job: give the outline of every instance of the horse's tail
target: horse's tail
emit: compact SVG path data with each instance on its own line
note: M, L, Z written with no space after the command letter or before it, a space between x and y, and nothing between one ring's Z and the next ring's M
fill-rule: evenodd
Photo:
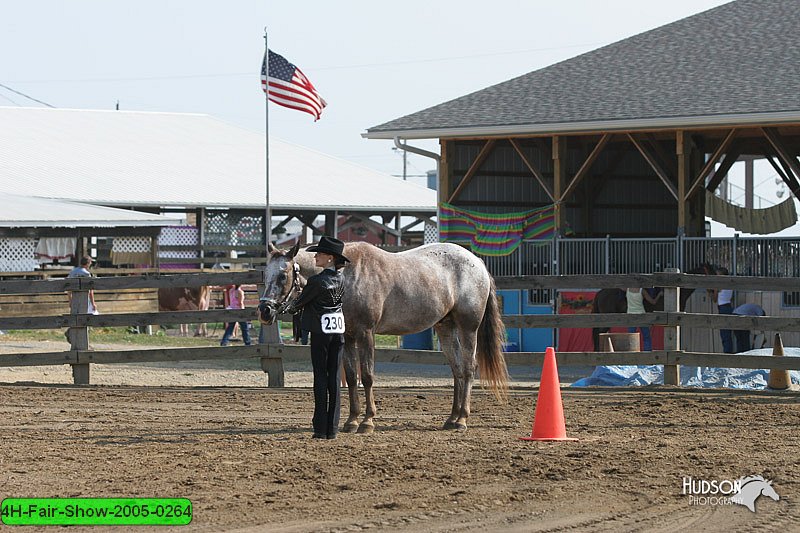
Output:
M490 275L490 289L482 321L478 330L477 341L477 358L481 381L487 384L498 400L506 400L508 389L508 373L502 348L505 340L505 328L499 311L494 280Z

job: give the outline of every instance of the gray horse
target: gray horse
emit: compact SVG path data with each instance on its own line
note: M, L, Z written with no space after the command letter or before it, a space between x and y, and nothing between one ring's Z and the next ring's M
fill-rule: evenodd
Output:
M499 400L506 395L508 375L502 349L505 333L498 308L493 279L482 262L472 253L457 245L445 243L432 244L399 253L390 253L366 242L346 243L344 253L351 261L342 271L345 281L343 308L346 324L344 365L351 410L342 431L349 432L370 433L374 430L375 402L373 390L374 374L374 334L405 335L434 327L454 376L454 393L452 410L444 425L445 429L466 430L476 361L482 381L487 384ZM316 272L312 254L296 246L287 252L270 246L270 256L265 272L265 290L262 300L262 320L269 323L275 319L278 308L298 291L306 278ZM357 363L360 368L365 395L366 411L360 425L356 421L361 412L357 391Z

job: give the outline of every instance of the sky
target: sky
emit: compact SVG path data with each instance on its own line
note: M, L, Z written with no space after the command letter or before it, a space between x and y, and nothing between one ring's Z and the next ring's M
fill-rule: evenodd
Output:
M134 1L82 0L4 1L0 21L0 47L3 51L0 84L54 107L80 109L114 109L118 101L121 110L202 113L260 133L266 129L265 99L259 83L266 27L271 49L299 66L329 104L318 123L310 115L269 104L269 135L397 176L403 175L403 158L390 141L362 139L361 134L368 128L487 87L727 2L720 0L643 1L639 0L577 0L547 1L409 0L401 3L359 0L290 2L266 0L142 0ZM408 154L406 177L423 184L425 172L435 167L430 159ZM43 106L0 86L0 106ZM409 143L438 153L438 142L421 140Z

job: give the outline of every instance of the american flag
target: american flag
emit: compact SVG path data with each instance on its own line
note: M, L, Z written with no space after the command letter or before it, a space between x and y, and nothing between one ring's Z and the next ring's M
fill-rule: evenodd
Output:
M316 121L320 118L322 110L327 104L301 70L280 55L269 50L269 76L267 76L267 56L265 55L262 65L261 76L262 89L266 92L270 101L285 107L305 112L314 116ZM267 81L270 86L267 92Z

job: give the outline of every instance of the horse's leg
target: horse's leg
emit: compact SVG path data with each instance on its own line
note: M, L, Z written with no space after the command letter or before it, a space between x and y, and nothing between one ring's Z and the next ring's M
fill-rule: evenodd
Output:
M180 324L180 336L184 337L188 336L188 324Z
M467 420L470 414L470 408L471 394L476 366L477 328L475 329L458 328L459 352L461 362L459 378L461 382L458 392L461 396L459 402L460 406L458 417L455 422L455 430L464 431L467 429Z
M357 420L360 414L360 404L358 396L358 390L357 371L358 359L357 344L352 337L346 336L343 365L348 388L349 402L350 406L348 418L341 430L346 433L350 433L355 432L358 428Z
M599 335L602 333L607 333L611 328L592 328L592 336L594 351L598 352L602 350L602 347L600 346Z
M454 378L454 389L452 409L450 415L443 425L443 429L456 429L456 423L459 417L462 407L461 402L463 398L462 389L462 382L459 377L461 373L460 368L460 356L459 352L458 339L455 333L454 326L451 319L446 319L435 326L436 331L440 341L443 353L451 367Z
M361 382L364 388L365 396L365 412L364 417L358 428L358 433L365 434L371 434L374 430L374 423L373 419L376 413L376 407L373 388L374 378L374 338L372 330L366 330L360 337L358 341L358 348L357 352L359 357L361 372Z

